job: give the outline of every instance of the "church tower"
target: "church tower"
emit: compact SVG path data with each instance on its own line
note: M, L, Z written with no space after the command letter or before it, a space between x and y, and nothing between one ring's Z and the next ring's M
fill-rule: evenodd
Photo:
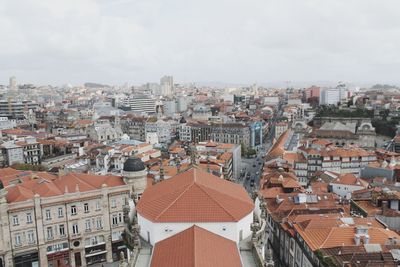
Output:
M125 183L131 186L132 186L132 192L135 197L135 198L139 198L146 188L147 184L147 172L145 166L141 160L141 159L134 157L130 157L125 161L123 169L123 175Z

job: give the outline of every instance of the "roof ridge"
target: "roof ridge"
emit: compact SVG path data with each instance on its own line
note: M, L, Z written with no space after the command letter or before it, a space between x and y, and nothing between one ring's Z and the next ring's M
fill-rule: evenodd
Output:
M225 209L225 207L210 195L203 187L198 184L196 184L199 188L217 204L231 217L232 217L232 219L236 221L236 219L229 211Z
M332 227L330 230L329 234L327 236L324 241L321 245L320 248L324 248L323 247L331 235L333 231L334 228L336 228L336 227Z
M194 225L192 226L193 232L193 251L194 267L196 267L197 266L196 261L196 225Z
M86 185L91 187L92 190L93 188L96 189L96 187L89 183L83 180L74 173L70 172L72 173L68 173L71 175L81 182L81 183L86 184ZM59 178L64 178L64 180L67 175L66 175ZM62 189L59 188L59 189L62 193Z
M184 190L176 197L174 201L159 213L159 215L154 219L156 220L160 218L158 217L160 217L173 205L177 202L184 193L188 191L191 187L192 186L194 185L194 181L193 183L189 184L188 185L185 190Z
M205 187L212 190L217 191L219 193L232 198L239 200L243 202L245 201L241 198L240 198L236 195L231 195L227 193L224 191L217 190L213 187L208 186L204 184L201 184L201 186ZM222 178L218 178L217 177L215 178L220 179ZM243 186L237 185L241 187ZM235 185L237 184L232 184Z

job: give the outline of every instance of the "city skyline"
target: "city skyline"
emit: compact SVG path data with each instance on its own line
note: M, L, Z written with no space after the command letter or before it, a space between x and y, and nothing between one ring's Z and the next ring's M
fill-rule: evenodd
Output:
M397 1L386 1L384 5L370 1L278 1L243 1L232 3L224 1L195 3L150 1L143 2L133 1L65 1L54 3L50 1L5 1L0 6L0 34L5 37L0 46L0 81L5 85L10 76L16 76L21 83L50 84L59 85L70 83L75 85L87 82L95 82L108 84L139 83L158 80L164 75L173 75L177 82L216 82L244 84L290 81L294 82L323 81L335 82L340 80L366 82L399 83L396 71L400 64L398 52L400 23L396 19L396 11L400 6Z

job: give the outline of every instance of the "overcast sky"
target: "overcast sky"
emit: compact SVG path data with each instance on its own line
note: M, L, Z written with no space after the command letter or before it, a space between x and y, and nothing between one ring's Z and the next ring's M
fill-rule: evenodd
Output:
M172 74L177 82L216 81L243 83L282 81L376 81L399 83L400 76L400 0L394 0L219 0L69 0L0 0L0 84L8 84L8 76L16 76L20 83L59 84L80 84L88 81L112 84L135 83L158 80L164 74Z

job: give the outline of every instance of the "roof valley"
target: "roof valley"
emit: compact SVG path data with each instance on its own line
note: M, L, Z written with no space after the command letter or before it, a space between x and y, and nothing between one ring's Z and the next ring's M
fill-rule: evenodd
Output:
M180 199L180 197L184 195L194 184L193 182L192 184L191 184L176 197L175 200L170 203L166 208L161 211L159 215L155 218L156 220L160 218L164 213Z
M234 220L235 220L235 217L220 203L215 199L205 190L204 189L203 187L197 184L196 184L206 195L210 197L211 201L212 200L219 206Z

